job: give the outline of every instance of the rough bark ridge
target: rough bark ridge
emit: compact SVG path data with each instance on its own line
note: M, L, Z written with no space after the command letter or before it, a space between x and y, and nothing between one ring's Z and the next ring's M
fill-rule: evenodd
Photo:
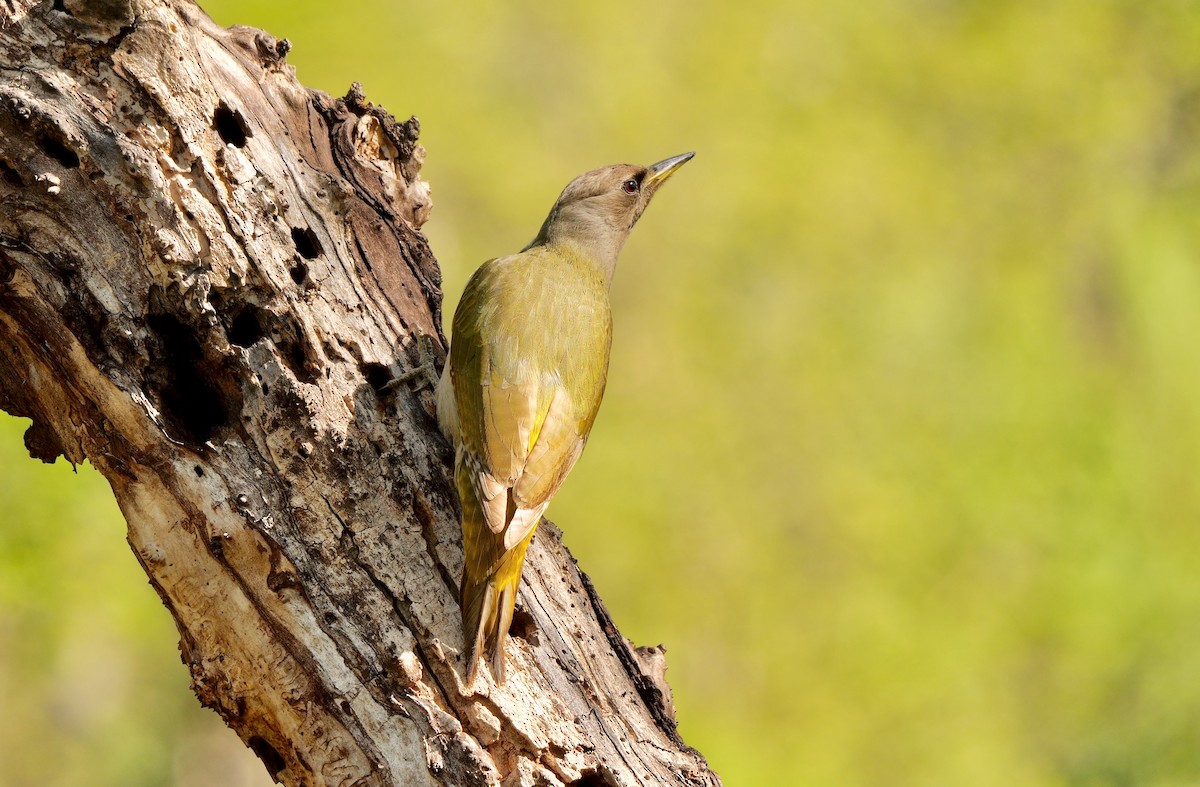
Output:
M341 100L303 88L285 62L288 44L249 28L221 29L187 0L0 0L0 407L34 420L25 440L33 457L91 461L109 480L127 520L129 542L178 625L183 656L201 702L217 710L281 782L294 785L719 784L717 778L675 732L658 652L631 650L551 528L544 527L533 544L510 651L510 682L469 693L462 686L455 584L462 563L447 447L436 433L431 392L420 380L386 387L418 365L422 340L441 358L439 271L419 228L430 210L415 119L400 123L353 91Z

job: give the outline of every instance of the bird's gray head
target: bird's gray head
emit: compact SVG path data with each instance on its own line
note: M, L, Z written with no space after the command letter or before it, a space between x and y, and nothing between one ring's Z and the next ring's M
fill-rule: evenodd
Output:
M620 250L634 225L640 217L656 191L677 169L693 157L695 153L687 152L646 167L627 164L614 165L590 171L578 176L566 186L548 215L538 235L527 248L544 244L559 244L573 247L600 264L610 279Z

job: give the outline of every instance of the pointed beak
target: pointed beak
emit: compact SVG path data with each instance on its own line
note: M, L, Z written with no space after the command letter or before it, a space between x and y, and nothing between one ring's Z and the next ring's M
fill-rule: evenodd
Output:
M689 152L665 159L650 166L643 182L643 188L650 186L656 188L668 179L681 166L694 157L695 152Z

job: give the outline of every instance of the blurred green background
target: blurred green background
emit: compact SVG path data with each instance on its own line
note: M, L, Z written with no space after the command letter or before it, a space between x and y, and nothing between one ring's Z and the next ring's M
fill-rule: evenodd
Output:
M448 316L468 275L483 259L516 250L532 237L560 188L577 172L616 161L646 163L693 148L699 154L658 196L626 248L614 288L616 332L608 392L588 452L550 511L626 633L637 643L665 643L683 736L733 785L1200 785L1200 240L1200 3L1175 0L964 1L559 3L209 2L218 22L253 24L290 39L300 80L340 96L353 80L397 116L419 115L436 208L426 231L444 271ZM105 485L89 468L43 467L23 456L18 420L0 423L0 783L7 785L263 784L250 755L188 694L172 625L121 539L123 526Z

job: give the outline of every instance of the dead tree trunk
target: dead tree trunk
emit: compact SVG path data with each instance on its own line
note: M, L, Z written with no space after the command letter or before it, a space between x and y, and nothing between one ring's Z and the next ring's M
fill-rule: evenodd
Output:
M418 365L423 334L436 357L444 357L439 270L419 229L430 209L415 118L400 124L354 89L341 100L301 87L285 60L289 44L249 28L219 28L188 0L0 0L0 407L34 421L25 441L37 459L89 460L108 478L128 524L128 541L176 621L197 696L226 720L281 782L294 785L719 784L718 779L676 733L658 651L631 651L551 526L540 530L530 555L512 642L508 685L463 689L456 589L461 555L448 448L436 432L431 392L421 379L386 387Z

